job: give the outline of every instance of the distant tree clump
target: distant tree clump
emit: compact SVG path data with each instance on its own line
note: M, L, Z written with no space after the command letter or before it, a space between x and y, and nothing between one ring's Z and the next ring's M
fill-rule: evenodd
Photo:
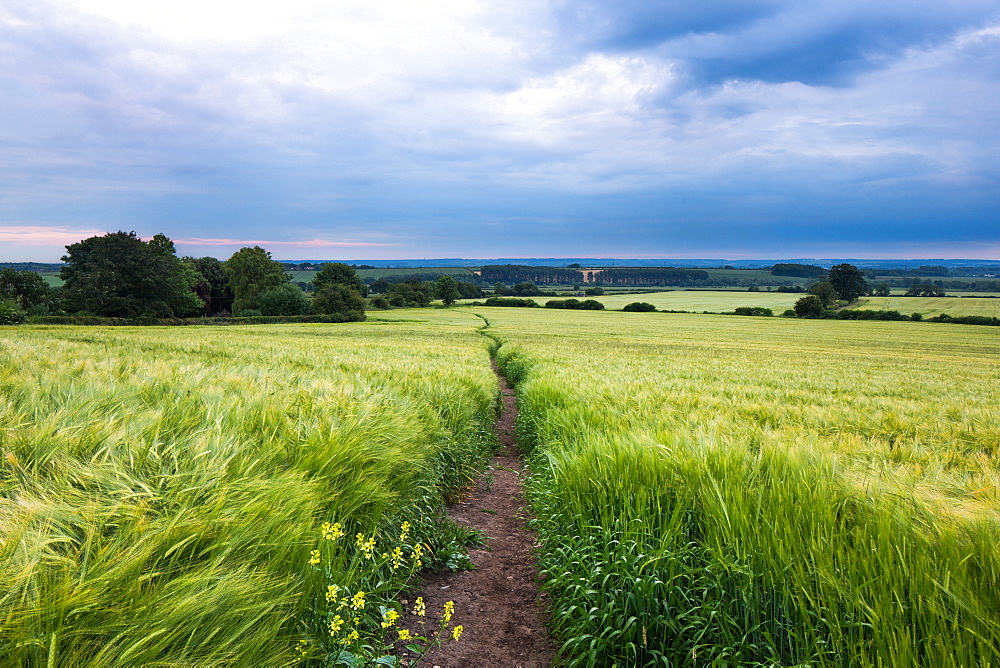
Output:
M624 267L604 269L594 272L591 276L592 282L610 285L629 285L642 286L677 285L681 286L695 284L699 281L706 281L709 277L708 271L700 269L694 269L670 267Z
M928 281L923 283L915 283L906 291L904 296L916 296L939 297L946 296L946 291L942 286L938 286Z
M828 280L841 299L851 302L863 295L868 294L869 289L863 272L855 266L847 263L841 263L830 269Z
M162 317L180 316L198 313L203 309L203 303L193 290L202 279L192 262L177 258L172 240L161 234L156 235L147 244L131 232L119 232L89 238L68 246L60 276L64 282L63 296L68 310L112 317L129 317L143 315Z
M775 276L788 276L806 278L817 278L826 275L827 271L823 268L818 266L795 263L779 263L771 266L771 274Z
M271 259L271 253L258 246L241 248L222 264L222 268L228 279L235 298L233 302L233 314L239 316L248 310L262 313L258 297L264 292L288 282L290 278L282 264Z
M590 287L585 290L585 295L590 296L600 296L604 295L604 289L600 287Z
M582 280L584 274L576 269L556 267L515 265L484 265L480 271L480 278L488 284L498 282L506 283L527 282L538 284L565 283L569 284Z
M626 305L622 308L622 311L629 312L652 312L656 311L656 307L652 304L644 302L633 302Z
M450 306L458 299L462 297L458 282L451 275L442 275L435 281L435 296L443 301L446 306Z

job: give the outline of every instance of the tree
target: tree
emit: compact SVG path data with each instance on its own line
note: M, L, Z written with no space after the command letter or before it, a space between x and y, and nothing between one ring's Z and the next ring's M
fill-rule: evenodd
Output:
M365 301L356 290L343 284L335 283L327 283L317 289L312 299L312 311L317 314L330 315L340 315L343 321L362 321L366 320L365 311Z
M310 310L310 302L301 287L289 282L280 285L260 293L257 298L257 308L263 316L290 316L307 314Z
M855 266L847 263L843 263L832 267L829 273L828 280L842 300L853 301L859 297L868 293L869 289L862 271Z
M259 294L288 282L290 279L282 264L271 259L270 253L259 246L241 248L222 264L222 268L228 279L235 298L233 304L233 315L239 315L246 310L259 310Z
M67 264L59 271L64 283L64 297L72 311L86 311L103 316L124 317L147 315L165 317L199 312L203 304L191 290L200 278L190 265L185 265L176 255L171 241L163 235L158 235L147 244L131 232L120 231L90 238L66 247L68 253L61 259Z
M44 303L50 292L47 283L37 272L29 271L17 271L12 268L5 268L0 273L0 298L18 303L22 308L28 308Z
M230 287L229 280L223 269L223 263L214 257L204 257L190 260L204 281L200 285L202 292L201 296L207 303L208 315L213 315L222 311L231 309L234 295Z
M327 284L339 284L355 290L363 297L368 296L368 288L357 274L356 270L352 267L344 263L327 263L322 266L320 270L312 280L317 289Z
M389 289L390 283L383 277L373 281L369 287L371 292L378 294L385 294Z
M799 299L795 304L793 308L796 315L803 318L813 318L820 317L825 309L822 301L817 295L808 295Z
M442 275L435 281L435 296L443 301L446 306L450 306L458 299L462 296L458 283L451 275Z
M809 292L820 299L824 308L827 308L839 299L839 294L832 285L828 281L823 281L813 285L809 288Z

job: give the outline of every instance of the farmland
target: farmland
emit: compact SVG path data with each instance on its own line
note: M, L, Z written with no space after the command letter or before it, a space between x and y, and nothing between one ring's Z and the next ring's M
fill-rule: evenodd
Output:
M905 314L920 313L926 318L940 315L944 313L953 316L975 316L1000 317L1000 298L992 297L913 297L892 296L888 297L870 297L862 298L863 304L857 308L868 310L896 310Z
M1000 519L996 460L1000 418L994 409L1000 399L1000 337L992 329L912 323L865 323L756 319L752 328L734 317L720 316L481 310L500 341L499 359L520 388L522 444L531 450L535 471L533 501L541 535L545 586L553 600L555 626L567 661L584 665L688 663L855 665L995 665L1000 645Z
M428 323L373 323L354 326L298 326L239 328L0 328L0 450L6 455L0 479L0 580L0 662L4 665L285 665L296 661L296 641L332 641L327 630L309 631L325 621L323 594L332 583L354 593L364 577L348 546L322 539L321 524L337 522L348 536L399 536L402 520L412 523L411 538L433 549L440 539L432 514L443 496L453 498L491 447L482 426L492 422L497 388L474 317L458 314ZM412 543L400 553L413 565Z
M323 593L331 583L356 592L364 580L357 551L322 538L322 523L343 522L343 532L390 540L410 520L431 552L447 552L441 528L432 517L442 498L455 498L491 445L482 428L494 415L497 386L489 366L488 343L521 396L519 438L533 469L529 487L554 632L568 665L995 665L1000 657L1000 414L1000 337L995 328L915 322L853 322L660 313L652 314L465 307L374 312L365 324L167 328L0 327L0 527L4 589L0 596L0 654L12 665L291 663L298 640L317 650L330 622ZM798 294L729 293L755 300L701 308L718 311ZM720 300L719 293L675 291L659 295Z
M803 294L770 292L725 291L692 291L674 290L676 291L655 292L642 294L621 294L586 297L588 299L595 299L603 303L607 309L619 310L628 303L643 302L653 304L658 310L704 312L730 312L740 306L758 306L771 308L777 315L792 307ZM533 298L543 305L551 298L547 297Z

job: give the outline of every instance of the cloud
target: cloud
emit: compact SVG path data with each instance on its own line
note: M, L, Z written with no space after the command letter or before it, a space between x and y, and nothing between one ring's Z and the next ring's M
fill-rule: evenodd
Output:
M478 249L535 238L558 248L570 230L586 230L591 243L605 249L605 234L641 247L677 238L681 226L717 236L750 220L769 235L794 234L803 226L832 235L861 220L903 235L892 221L947 216L954 234L976 235L996 219L1000 132L995 121L1000 75L994 2L813 2L725 0L716 4L578 1L488 3L481 0L406 2L204 2L138 3L119 0L9 0L0 10L0 60L10 64L0 79L0 224L153 230L194 241L257 238L342 239L387 251L401 244ZM531 224L548 235L520 235Z
M350 241L336 241L321 239L315 239L299 241L279 240L236 239L186 238L179 238L174 240L176 243L191 246L203 246L207 247L220 246L251 246L255 245L267 248L275 247L282 248L286 247L309 248L352 248L375 247L390 247L396 244Z
M59 226L15 225L2 225L0 229L0 243L28 246L65 245L75 243L86 237L104 234L104 232L91 229L75 229Z

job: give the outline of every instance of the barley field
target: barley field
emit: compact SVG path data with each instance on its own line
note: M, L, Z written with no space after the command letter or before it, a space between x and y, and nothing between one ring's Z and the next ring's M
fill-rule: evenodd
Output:
M331 585L352 593L378 562L380 583L435 559L440 500L456 496L490 452L487 428L494 418L497 386L476 318L461 314L433 322L167 328L0 327L0 453L0 666L202 665L288 665L321 651L332 635L328 628ZM391 534L400 550L389 559L369 554Z
M541 538L544 584L553 601L554 627L568 665L725 665L980 666L1000 663L1000 500L997 461L1000 432L1000 335L992 328L917 323L814 321L677 314L592 313L482 308L505 371L517 383L521 402L520 436L533 464L532 501Z
M919 313L926 318L940 315L944 313L953 316L973 316L1000 317L1000 298L974 297L913 297L891 296L889 297L872 297L862 298L863 303L856 308L867 310L895 310L907 315L914 313Z

